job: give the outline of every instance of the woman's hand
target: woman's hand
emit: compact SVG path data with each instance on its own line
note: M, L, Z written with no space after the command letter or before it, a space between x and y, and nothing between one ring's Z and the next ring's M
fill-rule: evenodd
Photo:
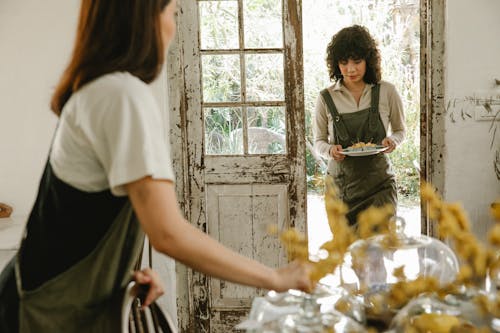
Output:
M150 268L145 268L140 271L134 272L133 278L138 284L147 285L149 286L147 294L142 305L143 306L148 306L159 297L164 294L164 288L160 278L158 274Z
M294 261L289 264L283 267L276 269L275 272L276 273L274 290L280 292L286 291L290 289L296 289L301 290L307 292L311 292L314 287L312 281L311 283L310 275L312 268L311 264L303 262L298 261Z
M384 153L391 153L396 147L396 146L395 142L391 139L387 137L382 140L382 145L386 147L388 147L389 148L385 150Z
M345 155L344 155L340 153L342 150L342 146L340 145L333 145L330 149L330 156L336 161L341 161L345 159Z

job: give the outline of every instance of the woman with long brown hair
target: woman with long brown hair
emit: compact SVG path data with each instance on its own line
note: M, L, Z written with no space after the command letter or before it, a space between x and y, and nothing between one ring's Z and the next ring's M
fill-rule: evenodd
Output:
M114 300L120 295L131 278L131 271L142 249L144 232L155 249L195 269L210 275L242 284L281 291L291 288L306 290L311 288L307 266L295 262L280 269L272 269L228 249L185 221L178 206L174 186L174 177L168 144L165 140L160 111L148 86L161 70L166 49L174 36L176 0L82 0L79 22L73 55L52 97L51 108L60 118L49 156L18 254L5 268L0 279L0 332L117 332ZM135 274L135 279L150 286L145 305L149 304L163 292L158 276L148 268Z

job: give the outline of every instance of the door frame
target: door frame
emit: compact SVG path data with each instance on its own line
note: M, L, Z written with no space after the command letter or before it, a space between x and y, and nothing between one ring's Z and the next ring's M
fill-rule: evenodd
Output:
M190 146L187 141L187 137L196 138L201 142L203 133L189 132L188 123L202 119L192 119L192 115L187 111L195 107L200 107L200 101L193 97L201 89L200 68L186 66L185 63L192 63L192 57L199 57L198 40L183 38L198 32L193 25L179 23L197 13L196 0L184 0L177 14L178 25L176 37L169 50L167 58L167 75L170 127L169 139L172 145L171 153L176 175L176 190L181 208L188 221L204 221L202 206L204 188L192 184L203 184L198 176L204 165L203 146ZM445 121L444 117L445 107L444 99L445 85L445 0L420 0L420 63L421 92L420 103L421 107L420 126L420 166L422 179L431 182L440 194L444 192L444 145ZM179 332L194 332L194 318L189 318L190 311L193 307L190 296L197 289L208 281L193 281L192 271L181 264L176 264L177 282L177 307ZM284 3L294 3L286 7L290 22L295 22L292 27L285 27L285 33L301 35L301 0L284 0ZM291 197L299 201L301 210L291 205L290 216L295 218L291 222L298 220L306 221L306 216L301 213L306 204L307 190L304 186L304 193L290 193ZM293 102L295 107L303 107L303 74L293 86L286 85L285 90L294 94ZM437 235L435 225L429 221L428 213L422 205L421 225L423 233L433 236ZM300 176L301 172L305 173L305 151L297 151L296 156L304 156L303 161L291 176ZM287 142L288 148L301 147L306 145ZM294 55L302 65L302 53ZM297 49L302 50L302 38L297 38L300 44ZM305 132L305 125L302 121L302 128L297 129ZM202 319L208 314L200 313ZM296 68L292 74L301 70ZM291 48L286 52L294 52Z
M431 183L436 188L437 192L443 194L445 177L444 178L445 166L444 162L445 140L445 68L444 64L445 56L445 0L420 0L420 105L421 109L420 122L420 157L421 179ZM421 230L423 234L437 237L437 227L429 218L427 207L421 201Z
M186 0L178 3L176 38L169 50L167 61L168 90L170 110L170 139L172 146L172 157L176 178L176 190L181 208L186 219L201 230L207 232L205 181L203 177L210 176L209 172L205 173L206 160L202 143L204 139L203 126L203 112L196 113L189 110L201 110L202 102L200 98L201 84L200 51L198 38L192 36L199 36L199 27L198 22L181 23L198 16L197 0ZM287 154L289 158L289 172L287 177L289 205L289 227L295 227L302 232L306 233L307 197L305 153L306 153L303 77L302 26L301 16L302 0L283 0L284 21L292 24L284 24L285 94L287 116L286 121L287 129L294 128L294 132L302 135L287 136ZM209 284L209 280L205 275L195 272L180 264L176 264L177 284L178 325L181 332L208 332L210 323ZM197 298L198 302L192 302L193 297ZM271 170L274 166L270 164L267 168Z

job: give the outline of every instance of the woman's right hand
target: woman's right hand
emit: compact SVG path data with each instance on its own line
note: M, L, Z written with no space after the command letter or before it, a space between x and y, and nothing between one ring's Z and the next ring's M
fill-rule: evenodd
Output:
M154 271L150 268L145 268L141 270L134 272L133 279L139 284L148 285L148 291L146 296L142 305L146 307L148 306L159 297L164 294L164 287L160 277L157 272Z
M336 161L341 161L345 159L345 155L340 153L342 150L342 146L340 145L333 145L330 149L330 156Z
M273 290L278 292L282 292L286 291L290 289L296 289L301 290L306 292L310 292L315 288L310 278L310 275L312 268L311 264L304 262L298 261L296 260L283 267L279 268L275 270L276 275Z

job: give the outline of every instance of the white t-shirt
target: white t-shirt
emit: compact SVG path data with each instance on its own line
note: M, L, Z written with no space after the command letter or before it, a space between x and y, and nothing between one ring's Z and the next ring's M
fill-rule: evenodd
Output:
M156 179L166 179L174 181L175 177L170 156L170 145L167 140L168 124L163 120L160 109L148 85L127 72L116 72L99 77L84 86L71 96L63 109L50 154L50 163L56 176L73 187L86 192L94 192L110 189L113 194L119 196L127 195L123 185L150 175Z

